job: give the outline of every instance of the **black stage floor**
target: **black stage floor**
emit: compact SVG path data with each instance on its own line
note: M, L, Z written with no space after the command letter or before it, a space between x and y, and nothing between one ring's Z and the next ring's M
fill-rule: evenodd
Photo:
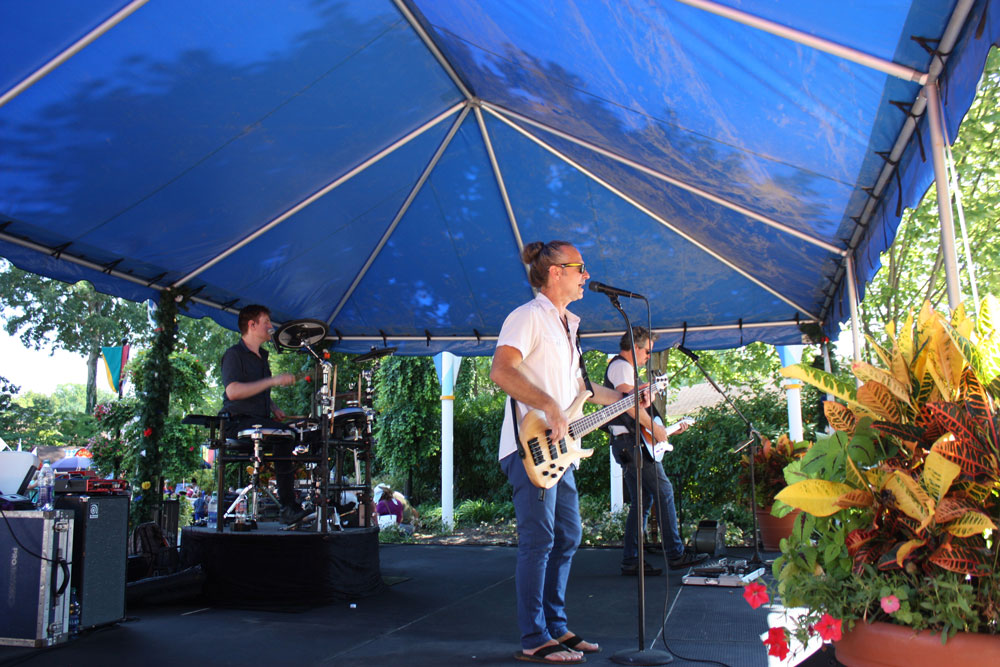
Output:
M65 645L47 650L0 646L0 667L16 664L43 666L130 664L152 667L163 665L372 665L387 666L515 665L512 655L519 647L515 615L513 577L516 547L381 545L380 552L382 575L390 585L378 595L291 612L214 608L195 603L128 610L129 622L87 632ZM768 658L759 636L766 631L766 611L750 609L742 597L742 589L681 585L682 570L646 580L646 644L664 648L657 637L664 608L669 610L665 635L675 665L697 664L684 658L710 659L734 667L768 665ZM619 575L620 549L581 549L575 557L568 598L571 629L603 647L603 653L588 656L587 664L611 665L610 656L620 650L638 648L636 579ZM662 555L649 555L659 565Z

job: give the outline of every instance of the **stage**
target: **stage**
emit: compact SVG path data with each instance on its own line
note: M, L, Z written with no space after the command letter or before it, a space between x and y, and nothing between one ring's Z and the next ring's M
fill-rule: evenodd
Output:
M112 656L149 667L207 661L214 665L399 665L428 666L486 664L513 665L512 653L519 648L514 608L513 577L516 549L512 547L381 545L380 552L381 573L387 588L375 595L287 612L220 607L199 599L179 605L128 610L129 623L95 630L53 650L0 647L0 667L15 663L36 666L105 665ZM681 586L681 571L646 579L646 644L656 639L664 609L670 610L664 635L676 665L694 664L682 658L712 659L733 667L761 667L769 663L759 636L767 630L767 612L751 610L742 597L742 589ZM571 629L604 647L602 653L588 657L587 664L610 665L613 652L637 647L636 579L619 575L620 549L581 549L575 558L568 596Z
M384 588L380 570L378 530L374 528L356 528L319 533L311 529L286 530L277 522L260 522L255 530L235 533L229 525L224 532L217 532L215 527L187 527L182 530L181 559L185 565L201 564L206 576L205 595L208 602L217 606L239 606L280 610L366 597L380 593Z

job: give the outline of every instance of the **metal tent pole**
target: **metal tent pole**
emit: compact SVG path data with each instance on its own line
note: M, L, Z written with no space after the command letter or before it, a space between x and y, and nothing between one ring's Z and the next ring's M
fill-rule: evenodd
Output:
M931 136L932 154L941 229L941 241L945 272L949 306L952 311L956 310L961 303L955 237L950 195L944 157L943 121L939 95L935 85L929 84L923 88L927 101L927 112Z

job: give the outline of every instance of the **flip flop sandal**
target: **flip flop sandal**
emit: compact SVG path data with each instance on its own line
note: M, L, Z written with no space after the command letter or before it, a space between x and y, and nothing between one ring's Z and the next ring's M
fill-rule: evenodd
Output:
M561 652L566 650L565 646L558 644L553 644L539 649L532 654L526 654L522 651L519 651L514 654L515 659L520 661L556 665L572 665L584 663L587 660L583 657L578 659L562 660L548 659L547 656L557 652Z
M587 654L598 653L601 651L600 646L596 649L589 649L577 648L580 644L587 641L577 635L573 634L571 637L561 642L563 646L572 650Z

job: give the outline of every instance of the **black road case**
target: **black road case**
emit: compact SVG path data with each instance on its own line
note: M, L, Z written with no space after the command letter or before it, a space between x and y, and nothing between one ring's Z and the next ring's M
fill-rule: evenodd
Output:
M73 540L73 512L63 510L41 511L4 511L5 522L0 523L0 555L2 562L0 569L0 644L22 646L45 647L66 641L69 636L70 568Z

